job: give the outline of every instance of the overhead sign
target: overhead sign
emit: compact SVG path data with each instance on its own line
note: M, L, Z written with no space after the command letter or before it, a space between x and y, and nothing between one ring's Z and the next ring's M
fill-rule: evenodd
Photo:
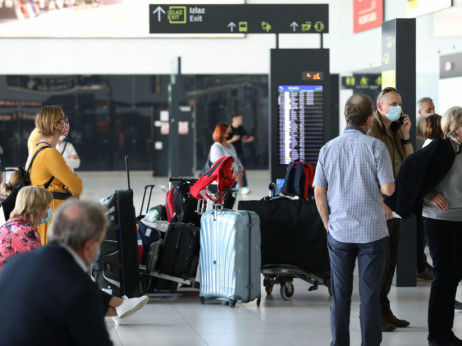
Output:
M374 28L381 26L383 19L383 0L354 0L353 11L353 27L354 33L356 33Z
M224 5L150 5L149 7L150 19L150 34L157 34L214 34L239 33L243 34L252 33L328 33L328 4L302 5L268 5L264 4Z

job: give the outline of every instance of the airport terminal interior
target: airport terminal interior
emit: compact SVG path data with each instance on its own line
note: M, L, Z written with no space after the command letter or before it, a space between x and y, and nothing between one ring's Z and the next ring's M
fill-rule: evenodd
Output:
M255 140L242 143L250 193L237 193L237 201L258 200L269 195L268 184L284 177L286 168L294 154L315 166L320 146L343 132L345 125L343 110L347 99L355 93L365 93L375 100L381 89L391 85L402 92L403 110L412 119L411 138L415 146L416 101L423 97L432 97L438 115L453 106L461 106L460 87L462 80L462 0L225 0L170 1L138 0L66 0L16 1L0 0L0 167L2 172L25 164L27 157L27 138L35 126L35 115L39 107L58 104L69 118L71 129L66 140L73 144L82 162L76 173L83 181L82 199L100 200L128 187L125 158L129 157L130 187L133 191L136 214L140 214L144 187L154 183L151 206L164 204L170 177L196 178L207 160L217 122L231 122L231 114L242 113L244 127ZM198 289L180 284L175 291L161 290L148 292L150 303L118 325L110 318L106 318L106 325L114 345L327 345L331 343L330 314L331 297L325 285L309 291L311 284L294 278L294 295L284 300L277 284L268 296L262 281L260 306L255 302L239 303L233 308L223 302L207 301L201 305ZM431 282L416 281L415 275L404 268L389 295L394 314L409 321L411 326L383 334L383 346L427 345L427 313ZM301 119L309 119L300 137L291 137L281 130L289 121L283 98L292 92L308 97ZM360 345L358 276L355 272L350 331L351 345ZM462 338L462 312L456 312L453 332ZM231 17L228 4L249 16L247 20ZM208 22L206 16L216 10L216 17ZM462 300L462 289L458 289L457 299Z

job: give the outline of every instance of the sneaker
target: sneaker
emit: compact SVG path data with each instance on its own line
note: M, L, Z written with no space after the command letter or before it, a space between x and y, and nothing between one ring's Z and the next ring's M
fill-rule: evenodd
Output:
M462 302L460 302L456 300L455 299L454 308L456 310L462 310Z
M252 191L247 187L242 187L241 189L241 193L244 195L246 195L250 193Z
M433 275L431 271L426 268L426 269L421 272L417 273L417 280L426 282L430 282L433 281Z
M145 305L146 305L149 300L148 296L144 295L144 296L137 298L128 298L127 296L123 296L124 300L122 304L120 306L116 307L116 310L118 317L122 319L132 314L140 309Z

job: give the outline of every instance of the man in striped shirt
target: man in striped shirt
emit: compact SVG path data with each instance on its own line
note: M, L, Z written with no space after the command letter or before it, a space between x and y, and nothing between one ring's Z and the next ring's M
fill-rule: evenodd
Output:
M388 242L388 232L382 204L382 195L392 195L395 187L391 159L383 142L366 135L371 125L374 104L368 95L356 94L348 99L345 108L345 114L347 125L343 134L329 142L321 148L314 181L316 204L328 234L328 244L331 266L331 285L333 296L331 314L332 346L345 344L349 337L350 308L355 262L358 258L360 306L360 317L362 341L366 345L380 345L382 339L381 324L381 312L379 300Z

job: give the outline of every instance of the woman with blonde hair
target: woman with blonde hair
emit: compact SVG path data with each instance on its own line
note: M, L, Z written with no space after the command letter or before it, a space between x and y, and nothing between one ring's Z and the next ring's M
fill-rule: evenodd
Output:
M51 210L56 210L61 203L66 199L72 196L79 196L82 192L82 181L69 167L60 153L55 149L60 136L66 136L69 132L70 126L68 118L59 106L44 106L37 112L35 121L36 127L40 135L40 139L37 144L32 143L33 153L35 153L41 148L45 148L38 153L30 168L31 185L44 187L53 193L53 200L51 204ZM38 226L38 230L42 244L47 244L47 230L50 222Z
M53 198L52 193L42 188L33 186L28 186L22 188L19 192L16 201L15 207L11 213L10 218L0 229L0 271L7 259L15 254L29 251L35 249L41 245L37 226L44 222L48 221L51 215L51 211L50 204Z

